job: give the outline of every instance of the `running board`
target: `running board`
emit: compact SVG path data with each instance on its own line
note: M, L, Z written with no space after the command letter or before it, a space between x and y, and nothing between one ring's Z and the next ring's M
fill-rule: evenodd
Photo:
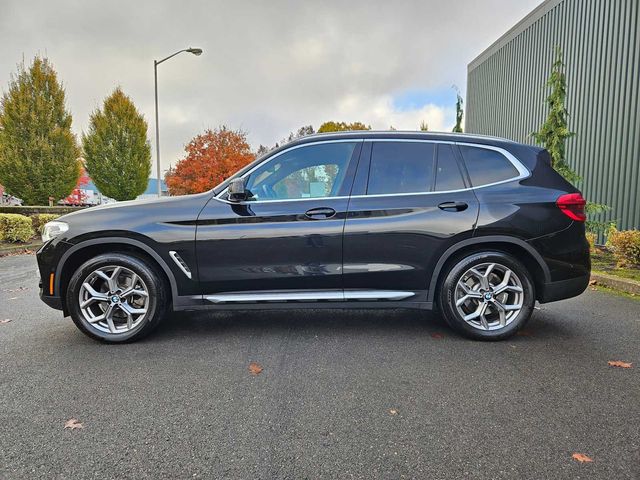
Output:
M326 301L360 301L385 300L396 301L405 299L415 295L415 292L405 291L367 290L349 290L344 292L340 291L321 291L299 292L269 292L225 293L210 295L206 295L205 299L215 304L232 303L273 302L303 302Z

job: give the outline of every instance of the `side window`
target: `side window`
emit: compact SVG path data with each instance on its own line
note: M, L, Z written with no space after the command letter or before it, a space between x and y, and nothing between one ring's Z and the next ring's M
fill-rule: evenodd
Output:
M421 142L375 142L372 147L371 159L367 191L367 195L420 192L426 192L431 191L433 176L434 153L435 147L433 143Z
M439 144L437 152L437 163L435 185L435 191L444 191L464 189L465 187L460 170L452 145L448 144Z
M460 150L464 159L473 186L476 187L506 180L517 177L519 173L512 163L503 155L497 151L484 148L467 146L460 146Z
M337 195L344 180L349 162L358 142L337 142L322 144L312 144L287 151L261 165L247 177L246 187L252 194L250 201L263 200L274 200L327 197Z

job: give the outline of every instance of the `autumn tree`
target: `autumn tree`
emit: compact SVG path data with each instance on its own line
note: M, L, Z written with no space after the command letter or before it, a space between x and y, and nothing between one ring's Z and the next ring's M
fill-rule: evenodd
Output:
M319 127L318 132L319 133L346 131L371 130L371 127L360 122L355 122L351 123L330 121L324 123Z
M0 101L0 181L12 195L22 198L26 204L47 204L50 196L57 200L66 197L73 189L80 174L79 149L74 135L71 130L72 117L65 105L65 91L58 81L56 72L46 58L35 57L28 70L23 63L19 66L17 75L11 78L9 88Z
M143 115L139 113L131 99L118 87L104 101L103 108L93 112L90 118L89 131L82 137L87 171L98 189L102 194L117 200L129 200L134 199L146 190L151 167L151 152L147 134L147 123Z
M420 131L429 131L429 127L427 122L422 120L419 127Z
M192 139L185 148L186 154L165 177L170 195L179 195L203 192L212 188L226 179L255 158L246 139L246 133L241 131L234 131L224 126L213 130L210 129Z

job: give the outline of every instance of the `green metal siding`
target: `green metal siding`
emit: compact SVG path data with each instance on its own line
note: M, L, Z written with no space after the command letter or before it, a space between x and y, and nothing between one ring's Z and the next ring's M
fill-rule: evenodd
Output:
M569 126L577 135L567 141L567 161L584 179L579 186L589 200L612 206L606 220L616 220L620 229L640 228L640 117L639 113L640 63L640 0L547 0L468 65L466 131L503 137L526 143L533 143L530 133L538 129L545 119L547 111L545 100L548 94L545 84L551 69L556 44L562 48L566 65Z

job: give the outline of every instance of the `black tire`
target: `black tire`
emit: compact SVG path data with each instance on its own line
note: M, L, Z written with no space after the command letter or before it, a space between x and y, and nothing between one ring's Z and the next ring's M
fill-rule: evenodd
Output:
M528 271L524 265L511 255L497 251L486 251L473 253L452 263L445 273L438 294L438 305L443 316L449 326L463 335L473 339L494 341L509 338L524 326L531 316L535 302L535 295L534 284ZM470 323L480 323L480 319L466 322L456 306L456 292L461 296L466 295L462 289L464 285L459 287L458 283L470 269L477 266L481 268L485 264L493 264L510 269L515 276L512 282L518 279L523 293L514 304L523 305L517 314L504 313L511 316L504 326L500 326L498 318L502 309L497 308L498 302L498 295L489 300L484 299L484 289L482 289L483 300L473 298L466 303L472 307L481 303L488 303L488 311L494 320L493 324L479 325L474 326ZM519 292L504 294L499 299L508 298L504 295L519 295ZM494 267L496 272L500 272L498 267ZM483 330L488 325L491 329ZM487 290L492 291L493 286ZM473 308L469 312L474 313ZM476 295L480 293L473 291ZM466 308L464 304L461 309Z
M99 255L87 261L76 270L70 280L66 294L66 305L72 319L78 328L88 336L94 339L109 343L121 343L137 341L152 332L158 325L168 311L169 299L168 287L163 278L150 264L141 258L121 253ZM95 272L103 268L115 267L122 267L136 274L143 283L146 293L146 312L139 317L139 323L128 331L112 333L101 330L98 324L91 323L85 318L80 303L80 297L82 285ZM94 302L102 304L91 308L102 308L110 302ZM127 300L117 301L128 306ZM121 316L125 313L116 307ZM108 292L100 293L109 296Z

